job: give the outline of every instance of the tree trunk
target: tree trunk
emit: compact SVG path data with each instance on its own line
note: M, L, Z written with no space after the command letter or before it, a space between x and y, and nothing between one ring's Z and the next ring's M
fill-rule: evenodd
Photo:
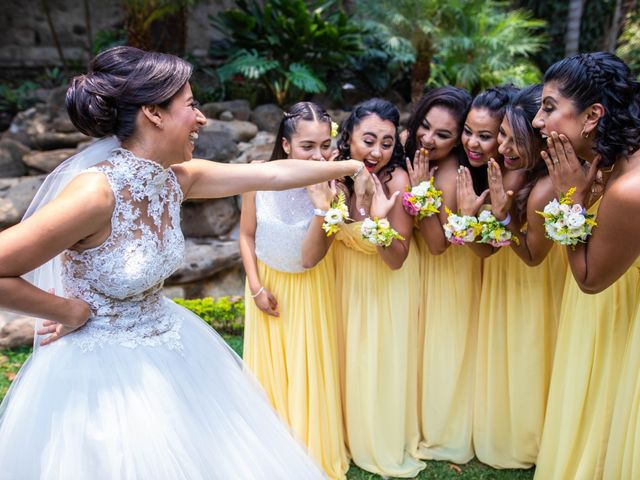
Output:
M602 49L611 52L615 52L620 34L622 33L627 15L635 8L637 3L636 0L616 0L615 6L610 25L604 37Z
M577 54L579 50L580 32L580 27L583 8L583 0L569 0L569 10L567 20L567 26L565 34L565 56L569 57Z
M412 68L411 75L411 100L414 105L417 101L424 93L425 85L430 76L430 65L433 55L432 45L430 39L426 38L421 40L416 47L416 60Z

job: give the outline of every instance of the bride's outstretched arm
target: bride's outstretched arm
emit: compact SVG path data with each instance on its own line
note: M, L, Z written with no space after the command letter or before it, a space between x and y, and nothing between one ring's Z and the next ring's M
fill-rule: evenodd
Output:
M95 173L81 175L70 183L59 196L23 222L0 233L0 308L6 309L27 315L51 320L70 328L77 328L85 323L90 313L88 304L80 300L63 298L41 290L20 277L42 265L66 249L71 247L84 240L89 242L83 245L87 248L100 244L109 233L111 216L114 206L113 195L106 179L103 175Z
M352 175L364 166L362 162L351 160L331 162L314 162L299 160L281 160L251 164L226 164L203 160L195 159L183 164L175 165L172 168L176 174L183 190L185 198L214 198L234 195L250 191L265 190L283 190L315 184L333 179Z

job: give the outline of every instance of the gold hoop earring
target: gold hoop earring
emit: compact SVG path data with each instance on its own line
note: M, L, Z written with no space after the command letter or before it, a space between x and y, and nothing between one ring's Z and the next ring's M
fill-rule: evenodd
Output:
M583 128L581 132L581 137L585 139L588 139L590 134L590 132L585 132L585 128L587 128L583 126Z

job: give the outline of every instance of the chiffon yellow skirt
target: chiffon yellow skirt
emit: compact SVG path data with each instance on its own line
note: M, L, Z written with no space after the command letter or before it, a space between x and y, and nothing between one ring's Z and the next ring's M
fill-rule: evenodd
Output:
M244 342L244 361L253 372L264 388L273 406L302 442L306 444L311 454L332 479L345 479L349 464L343 431L339 384L334 278L335 272L331 253L315 267L302 273L288 273L277 271L258 261L259 274L264 286L275 296L279 305L280 317L270 317L256 307L247 286L245 292L246 304Z
M336 269L336 289L338 296L338 312L340 355L340 367L347 441L354 463L365 470L385 476L402 477L415 477L426 465L415 458L419 439L417 386L418 308L420 290L418 254L413 244L403 267L394 271L384 263L374 246L361 238L360 222L342 226L334 246Z
M565 251L560 247L555 245L541 264L535 267L528 267L511 248L504 248L484 261L482 289L480 303L473 436L474 447L479 460L496 468L529 468L536 462L542 433L563 290L567 268Z
M606 480L635 479L640 478L640 310L637 310L633 320L625 354L613 416L603 475ZM634 270L640 267L637 261Z
M466 463L474 457L472 441L474 381L476 356L478 309L482 276L482 261L468 248L452 245L441 255L435 256L430 253L421 236L416 234L420 248L421 290L423 297L420 306L420 320L423 325L420 354L421 393L420 398L421 406L420 413L422 441L418 452L422 458Z
M632 268L604 292L593 295L582 293L569 270L563 299L560 323L542 442L537 464L535 478L540 480L572 478L592 480L602 478L613 410L631 321L635 313L638 298L639 272L637 268ZM621 476L612 478L629 479L638 477Z

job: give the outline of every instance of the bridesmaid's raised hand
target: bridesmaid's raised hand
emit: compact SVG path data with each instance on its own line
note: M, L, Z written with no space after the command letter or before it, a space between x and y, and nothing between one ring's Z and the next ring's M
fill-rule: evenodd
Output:
M375 193L371 205L371 217L386 218L388 214L395 204L400 192L396 191L389 197L385 194L383 186L377 176L373 173L372 177L375 188Z
M473 183L470 171L467 167L459 166L456 185L457 203L459 210L462 215L475 215L485 201L486 198L489 193L489 189L485 190L482 194L477 196L473 188Z
M405 159L406 163L407 171L409 175L411 186L413 187L418 185L424 181L429 181L437 169L437 167L433 167L430 171L429 164L428 151L423 148L419 148L415 151L413 164L408 157Z
M336 182L333 180L330 182L324 182L306 187L310 199L315 208L327 211L337 194Z
M505 220L511 208L513 197L513 190L505 191L500 166L492 157L488 164L487 174L493 215L500 221Z
M596 157L587 170L583 166L577 156L568 138L564 135L554 131L547 139L548 152L542 150L541 155L547 167L549 175L558 196L566 193L571 188L575 187L576 191L573 198L576 203L583 204L596 178L598 172L597 168L600 160L600 155Z

